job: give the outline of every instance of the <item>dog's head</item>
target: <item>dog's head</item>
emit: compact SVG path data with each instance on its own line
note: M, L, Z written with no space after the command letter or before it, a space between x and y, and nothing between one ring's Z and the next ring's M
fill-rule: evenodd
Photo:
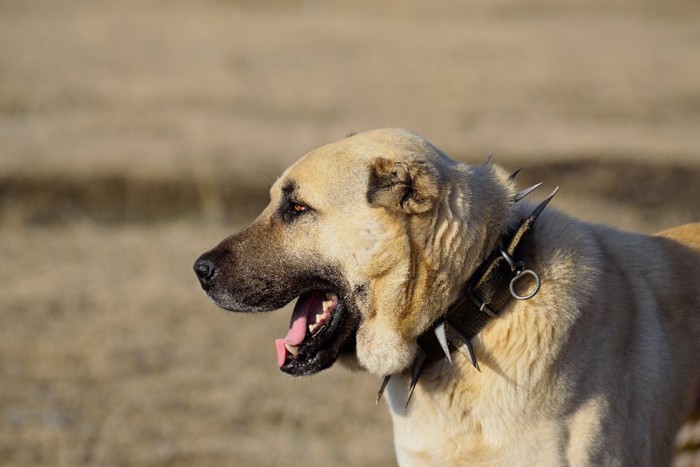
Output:
M294 375L310 375L330 366L339 358L346 364L357 364L379 375L398 373L411 365L417 350L416 338L437 319L478 264L493 247L512 218L513 185L499 168L489 164L475 168L454 162L417 134L395 129L360 133L310 152L286 170L270 189L271 203L248 228L224 240L196 261L194 267L204 290L216 304L230 311L258 312L277 309L298 297L287 335L276 341L280 369Z

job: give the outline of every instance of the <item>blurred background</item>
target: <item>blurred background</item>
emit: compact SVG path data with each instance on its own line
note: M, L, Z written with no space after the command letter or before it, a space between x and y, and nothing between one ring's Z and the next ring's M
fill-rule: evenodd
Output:
M77 0L0 0L0 461L1 465L308 465L386 466L394 464L388 409L373 404L379 380L373 376L334 368L308 379L292 379L276 370L273 340L285 334L291 310L256 316L230 314L216 308L203 295L190 268L195 257L254 218L267 201L267 189L284 167L309 150L355 131L391 126L408 127L424 135L454 158L480 164L488 154L510 169L522 168L520 184L546 181L541 197L561 184L553 206L583 218L648 233L700 218L700 5L696 0L432 0L326 0L123 0L108 2Z

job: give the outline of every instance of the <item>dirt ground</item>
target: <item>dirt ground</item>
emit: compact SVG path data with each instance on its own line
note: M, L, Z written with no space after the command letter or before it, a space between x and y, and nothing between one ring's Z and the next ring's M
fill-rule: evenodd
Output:
M359 130L389 126L409 127L423 134L455 158L479 164L489 153L510 169L522 167L521 184L544 180L548 190L562 186L553 206L584 218L647 233L700 218L700 6L695 0L581 1L527 0L409 1L231 0L175 1L0 0L0 259L0 465L230 465L385 466L394 464L389 411L374 404L378 378L334 368L308 379L292 379L276 370L273 340L286 332L290 310L256 316L227 314L206 300L190 268L196 256L252 219L266 201L266 189L284 167L311 148Z

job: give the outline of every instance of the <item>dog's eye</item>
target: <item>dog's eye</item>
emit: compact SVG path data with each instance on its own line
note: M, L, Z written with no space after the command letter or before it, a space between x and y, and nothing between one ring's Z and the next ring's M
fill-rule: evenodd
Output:
M290 221L296 218L309 211L311 211L309 207L303 204L295 202L290 201L288 206L283 215L286 221Z

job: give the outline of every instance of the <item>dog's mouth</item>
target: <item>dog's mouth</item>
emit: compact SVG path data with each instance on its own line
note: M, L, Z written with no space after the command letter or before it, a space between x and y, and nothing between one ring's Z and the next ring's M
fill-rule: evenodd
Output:
M300 295L295 305L286 337L275 340L277 355L277 363L282 371L297 376L314 374L332 365L343 350L347 350L354 344L355 328L349 320L346 304L336 292L313 290Z

